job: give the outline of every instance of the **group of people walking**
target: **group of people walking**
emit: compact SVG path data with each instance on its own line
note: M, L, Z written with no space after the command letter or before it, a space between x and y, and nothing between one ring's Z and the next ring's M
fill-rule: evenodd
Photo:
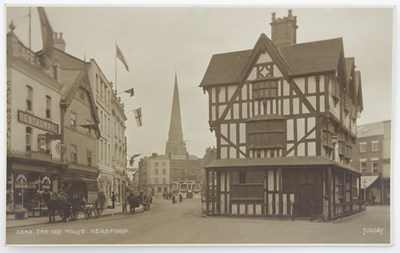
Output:
M174 194L172 196L172 202L174 205L177 201L177 197L179 201L179 203L182 203L183 199L182 195L180 193L178 197Z
M167 199L171 199L173 204L175 204L178 200L181 204L183 200L183 198L182 194L176 195L178 194L174 194L171 192L164 192L163 195L162 194L164 200Z

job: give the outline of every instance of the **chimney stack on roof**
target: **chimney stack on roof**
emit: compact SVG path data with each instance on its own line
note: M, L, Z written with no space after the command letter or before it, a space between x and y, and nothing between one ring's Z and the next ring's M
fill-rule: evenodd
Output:
M54 47L65 52L65 48L66 44L64 39L63 38L63 33L59 33L55 32L53 37L54 43Z
M292 45L296 44L296 31L298 27L296 23L297 23L297 17L292 15L292 11L290 8L288 11L288 16L286 17L276 19L276 13L272 13L272 22L270 23L271 27L271 37L276 46L281 46Z

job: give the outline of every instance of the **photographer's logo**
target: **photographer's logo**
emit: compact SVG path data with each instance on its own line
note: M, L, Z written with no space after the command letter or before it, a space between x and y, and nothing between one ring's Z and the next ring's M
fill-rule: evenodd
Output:
M363 236L365 236L369 234L378 234L376 235L382 236L384 232L384 228L379 228L375 227L373 228L363 228Z

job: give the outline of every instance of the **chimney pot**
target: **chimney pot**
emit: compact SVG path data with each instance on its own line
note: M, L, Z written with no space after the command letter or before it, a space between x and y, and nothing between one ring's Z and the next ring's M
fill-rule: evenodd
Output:
M57 39L58 37L58 33L56 31L54 34L54 38Z
M292 16L292 10L290 8L288 11L288 17L291 18Z
M273 22L276 21L276 14L274 11L272 14L272 20Z
M63 39L63 33L60 33L60 39Z

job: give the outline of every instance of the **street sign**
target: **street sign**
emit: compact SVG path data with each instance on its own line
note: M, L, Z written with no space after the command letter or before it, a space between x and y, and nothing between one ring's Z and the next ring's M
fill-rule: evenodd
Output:
M56 147L56 152L61 155L66 153L67 149L67 148L65 143L61 143L61 142L57 144Z

